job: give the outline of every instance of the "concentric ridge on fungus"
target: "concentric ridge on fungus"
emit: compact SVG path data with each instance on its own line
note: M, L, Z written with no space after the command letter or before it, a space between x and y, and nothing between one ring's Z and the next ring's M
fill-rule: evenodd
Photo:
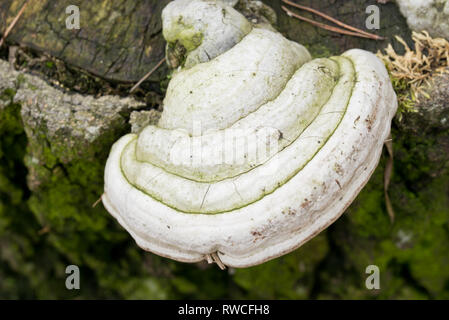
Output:
M104 203L109 212L126 228L143 249L180 261L193 262L214 257L217 263L237 267L251 266L290 252L314 236L338 218L367 182L378 163L384 141L389 136L391 121L398 105L384 64L372 53L356 49L345 52L342 56L312 60L306 49L271 30L253 27L231 6L221 1L177 0L170 3L163 11L164 34L168 41L167 54L176 47L179 68L170 82L164 102L164 111L157 126L148 126L139 134L128 134L114 144L106 166ZM225 161L227 156L237 151L242 156L236 161Z

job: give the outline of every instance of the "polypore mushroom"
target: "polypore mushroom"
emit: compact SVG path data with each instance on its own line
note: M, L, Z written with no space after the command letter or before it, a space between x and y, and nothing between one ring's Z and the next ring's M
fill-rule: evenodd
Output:
M163 11L163 28L170 47L182 46L178 69L170 82L163 105L164 111L157 126L149 125L138 134L127 134L113 145L105 170L105 192L102 199L106 208L134 238L141 248L183 262L196 262L204 259L233 267L244 267L256 265L292 251L316 235L340 216L367 182L377 165L397 107L396 97L383 63L372 53L356 49L345 52L342 56L312 60L306 49L271 30L253 27L242 20L243 16L222 1L178 0L170 3ZM213 15L214 22L206 20Z

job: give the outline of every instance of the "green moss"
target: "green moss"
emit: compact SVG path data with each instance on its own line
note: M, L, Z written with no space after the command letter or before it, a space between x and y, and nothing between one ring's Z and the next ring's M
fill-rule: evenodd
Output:
M3 91L0 95L0 100L2 100L4 102L12 102L12 100L14 97L16 93L16 90L12 88L8 88L4 90ZM2 125L7 122L3 121L2 120Z
M389 192L396 216L393 225L389 220L385 207L383 192L383 164L378 168L369 183L351 206L343 219L337 222L332 230L332 238L342 251L343 259L347 264L343 272L355 275L353 282L359 285L363 297L369 297L371 293L363 288L365 267L372 264L379 266L381 273L381 289L372 297L381 298L406 298L417 299L429 297L442 298L447 296L447 285L449 281L449 256L447 249L449 242L448 222L449 218L449 174L443 173L437 178L430 178L428 175L438 163L432 163L424 151L436 147L429 136L422 135L418 138L408 135L401 135L395 131L395 162L393 179Z
M414 112L416 111L415 107L417 102L416 97L408 82L404 79L399 79L394 77L390 75L391 80L395 91L398 97L398 107L397 114L399 115L399 119L402 119L402 114L406 112Z
M40 227L27 206L27 201L29 194L26 184L26 177L27 171L23 163L23 157L25 156L27 140L22 124L20 113L20 105L12 102L15 95L15 89L6 89L0 95L0 241L0 294L1 298L34 298L39 297L55 298L61 294L61 290L55 286L55 280L59 278L54 269L58 264L59 258L49 251L43 239L38 234ZM51 260L51 264L45 263Z
M91 206L102 193L104 165L111 142L106 142L116 138L117 133L111 132L101 136L103 140L93 144L89 150L85 149L86 157L61 150L55 151L51 141L47 139L43 126L36 128L36 139L27 140L20 113L21 105L12 103L15 93L13 89L2 91L0 112L0 273L6 280L0 284L0 297L57 298L90 298L94 297L139 298L155 299L168 297L172 286L163 278L156 277L147 270L151 266L155 266L162 258L147 254L137 247L128 235L100 205L95 208ZM65 290L65 266L75 264L81 268L82 288L79 292ZM160 264L160 270L164 269L167 277L170 272L169 267ZM25 162L29 170L28 182L33 188L32 193L27 187L27 170ZM65 163L57 156L64 157Z
M308 297L314 284L312 275L314 270L318 264L324 258L328 250L327 240L322 234L304 245L301 249L279 258L251 268L237 270L234 277L235 282L246 290L246 297L250 299L303 299Z
M25 153L26 137L23 128L20 115L20 105L12 102L15 95L15 90L11 89L5 89L0 95L0 102L4 104L3 108L0 104L0 192L4 193L1 198L8 197L9 201L14 205L20 204L23 196L23 191L19 188L23 186L25 172L24 168L20 166ZM14 182L18 180L22 182L22 186L16 186Z

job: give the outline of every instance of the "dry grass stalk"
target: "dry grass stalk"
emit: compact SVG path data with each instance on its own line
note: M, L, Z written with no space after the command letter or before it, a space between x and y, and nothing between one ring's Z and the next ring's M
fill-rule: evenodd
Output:
M166 58L164 58L156 64L157 65L145 75L131 88L130 93L131 93L137 89L140 85L142 83L152 75L166 60Z
M433 38L425 31L419 33L413 31L412 38L416 47L413 51L401 37L396 36L396 40L403 45L405 52L403 55L399 55L389 43L384 55L379 51L377 54L385 63L390 73L395 88L398 92L400 107L402 106L402 111L414 111L414 105L422 96L429 98L428 92L426 94L425 88L430 82L431 77L440 74L449 72L449 42L441 38Z

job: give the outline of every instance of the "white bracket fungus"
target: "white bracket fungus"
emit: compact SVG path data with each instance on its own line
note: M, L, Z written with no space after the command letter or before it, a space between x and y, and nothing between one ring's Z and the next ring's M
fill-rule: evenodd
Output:
M163 11L164 33L171 47L175 42L184 47L184 58L168 87L162 116L157 126L148 126L139 134L128 134L114 144L107 162L105 173L105 192L102 199L106 208L133 237L143 249L180 261L193 262L204 260L217 262L220 266L246 267L261 263L292 251L316 235L340 216L367 182L377 165L397 107L396 97L383 63L372 53L356 49L345 52L342 56L312 60L306 49L271 30L254 27L243 21L244 17L223 1L177 0L170 3ZM205 12L215 17L209 21Z

